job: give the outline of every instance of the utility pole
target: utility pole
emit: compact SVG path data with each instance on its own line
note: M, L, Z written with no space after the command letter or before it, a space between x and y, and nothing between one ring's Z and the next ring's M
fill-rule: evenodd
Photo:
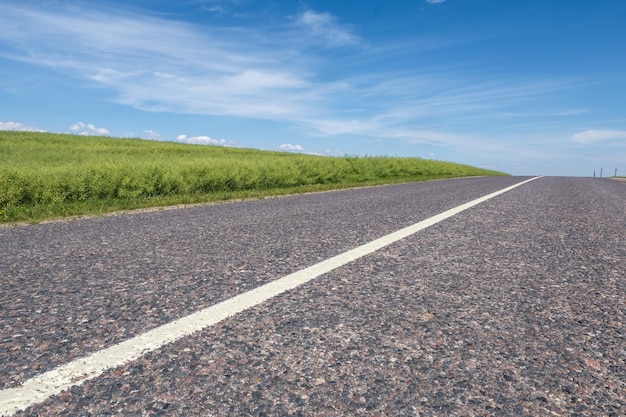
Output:
M603 169L601 167L600 172L600 178L602 178L602 173Z
M615 170L614 177L617 177L617 167Z

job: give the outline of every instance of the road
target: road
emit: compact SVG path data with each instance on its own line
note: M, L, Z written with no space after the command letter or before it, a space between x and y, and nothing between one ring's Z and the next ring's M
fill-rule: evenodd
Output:
M344 265L186 337L144 353L87 381L76 376L76 384L14 415L112 416L117 415L403 415L412 416L493 415L626 416L626 185L607 179L545 177L528 182ZM302 270L528 178L471 178L369 188L13 227L0 229L0 404L15 404L23 386L60 366L73 363L166 324ZM0 413L14 414L10 406Z

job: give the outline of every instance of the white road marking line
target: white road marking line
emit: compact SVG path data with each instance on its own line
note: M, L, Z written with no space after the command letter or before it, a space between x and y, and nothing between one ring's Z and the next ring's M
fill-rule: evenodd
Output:
M0 415L9 416L32 405L39 403L69 387L85 382L98 376L110 369L121 366L165 345L202 330L238 313L255 306L286 291L293 289L326 273L378 250L488 200L541 177L535 177L461 205L348 251L227 300L134 337L125 341L71 362L29 379L21 385L0 391Z

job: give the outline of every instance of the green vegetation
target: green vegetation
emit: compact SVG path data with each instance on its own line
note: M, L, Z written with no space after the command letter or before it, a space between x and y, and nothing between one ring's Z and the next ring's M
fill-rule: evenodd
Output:
M210 146L192 145L134 139L77 136L45 133L0 131L0 223L27 222L85 214L98 214L122 210L293 193L366 185L479 175L504 175L500 173L457 164L414 158L368 157L329 157Z

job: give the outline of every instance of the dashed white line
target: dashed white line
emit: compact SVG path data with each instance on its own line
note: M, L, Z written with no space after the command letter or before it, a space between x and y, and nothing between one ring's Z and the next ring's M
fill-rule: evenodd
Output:
M22 385L0 391L0 415L9 416L32 405L41 402L65 389L97 377L109 369L121 366L163 346L211 326L227 318L301 285L337 268L367 255L486 201L540 177L535 177L461 205L321 262L187 316L174 321L90 355L73 361L27 380Z

